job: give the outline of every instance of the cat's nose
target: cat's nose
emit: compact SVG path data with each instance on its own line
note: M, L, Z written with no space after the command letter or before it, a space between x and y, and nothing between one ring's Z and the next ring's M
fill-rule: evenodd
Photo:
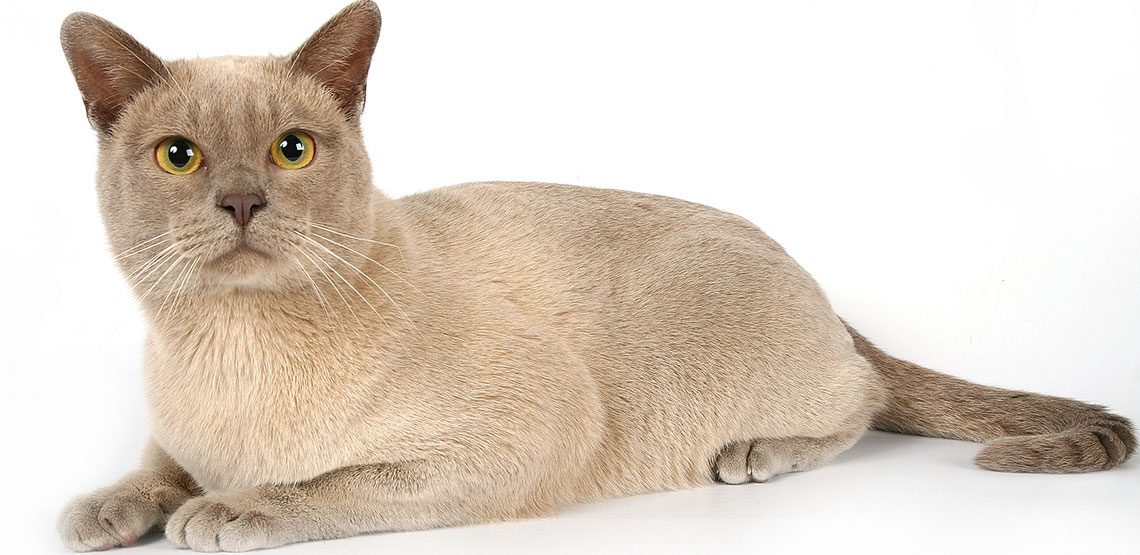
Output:
M255 208L263 206L265 202L264 198L260 195L256 193L248 193L244 194L229 194L222 197L218 204L220 208L231 212L238 225L243 227L248 223L251 218Z

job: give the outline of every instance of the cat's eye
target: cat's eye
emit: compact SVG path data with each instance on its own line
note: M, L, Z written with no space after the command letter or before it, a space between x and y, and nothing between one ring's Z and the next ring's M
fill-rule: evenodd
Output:
M156 156L159 166L168 173L176 175L184 175L192 173L200 167L202 160L202 156L197 146L187 139L180 137L171 137L161 142L156 149Z
M312 137L302 131L291 131L281 135L271 149L270 153L273 161L277 166L286 169L299 169L308 165L313 159L315 152L315 146Z

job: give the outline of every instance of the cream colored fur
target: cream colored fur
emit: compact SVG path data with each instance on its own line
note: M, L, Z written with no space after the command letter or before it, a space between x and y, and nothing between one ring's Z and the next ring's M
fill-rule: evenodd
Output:
M108 237L150 323L144 364L153 440L139 469L111 487L80 498L65 510L59 525L66 545L81 550L127 545L162 523L171 542L201 551L254 549L297 541L543 515L568 504L643 492L760 480L821 465L855 442L890 403L906 402L899 379L868 361L879 354L835 315L819 286L775 242L743 218L680 200L626 192L534 183L470 183L393 200L374 188L357 121L380 14L368 0L349 6L292 56L161 61L119 29L89 14L74 14L63 25L64 46L101 142L97 186ZM279 133L303 128L317 140L317 158L303 170L282 170L268 161L268 147ZM166 175L154 162L154 145L167 136L186 136L202 148L204 168L187 176ZM257 192L267 199L243 232L217 203L222 194ZM1116 465L1136 446L1126 422L1117 440L1131 445L1101 467ZM931 411L952 411L951 403L931 403Z

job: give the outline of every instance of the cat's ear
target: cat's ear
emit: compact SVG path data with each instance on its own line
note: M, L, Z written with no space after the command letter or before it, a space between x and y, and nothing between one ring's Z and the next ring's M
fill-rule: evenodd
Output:
M380 30L381 18L378 7L372 0L360 0L346 7L326 23L289 57L290 66L294 72L303 72L313 77L335 96L342 110L350 121L357 122L363 110L367 75Z
M169 79L169 72L162 60L117 26L93 14L78 12L66 17L61 28L61 42L66 57L81 92L91 125L102 134L108 134L129 101L143 89Z

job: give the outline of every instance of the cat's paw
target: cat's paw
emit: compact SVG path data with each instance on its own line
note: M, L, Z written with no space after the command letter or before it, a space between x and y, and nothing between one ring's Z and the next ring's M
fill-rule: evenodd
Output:
M731 443L723 448L714 461L713 471L717 480L730 484L739 484L749 482L766 482L776 475L813 469L829 461L852 444L862 435L863 430L855 430L819 438L800 437L773 439L761 438L749 441Z
M723 448L716 458L713 466L714 476L718 481L728 484L741 484L751 482L766 482L773 476L787 470L764 447L761 442L744 441L731 443Z
M281 500L275 500L260 494L257 490L240 490L206 495L187 502L170 518L165 531L167 538L178 547L189 548L199 552L244 551L283 545L297 540L295 526L286 522L286 511L282 510Z
M187 493L174 488L159 488L145 491L133 486L112 486L77 498L65 507L58 520L58 530L66 546L76 551L106 550L116 546L129 547L141 536L158 524L171 512L188 497Z

